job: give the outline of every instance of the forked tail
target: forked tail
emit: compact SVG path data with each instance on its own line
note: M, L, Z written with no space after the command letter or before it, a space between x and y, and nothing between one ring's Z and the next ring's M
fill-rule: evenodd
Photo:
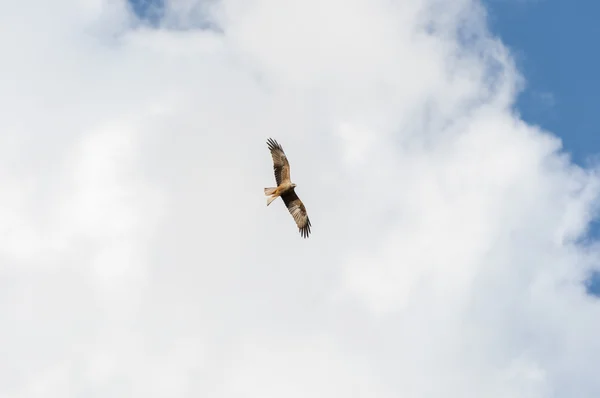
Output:
M271 196L267 198L267 206L269 206L271 202L275 200L279 195L277 195L277 187L274 187L270 188L264 188L265 196Z

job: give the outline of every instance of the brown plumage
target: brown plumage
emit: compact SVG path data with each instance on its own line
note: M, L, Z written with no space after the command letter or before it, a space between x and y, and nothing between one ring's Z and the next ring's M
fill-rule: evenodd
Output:
M288 160L281 145L270 137L267 141L268 147L271 153L273 161L273 166L277 187L265 188L264 192L267 197L267 206L278 197L281 197L284 203L297 225L302 238L306 238L310 235L311 223L304 205L295 192L296 184L291 182L290 175L290 168Z

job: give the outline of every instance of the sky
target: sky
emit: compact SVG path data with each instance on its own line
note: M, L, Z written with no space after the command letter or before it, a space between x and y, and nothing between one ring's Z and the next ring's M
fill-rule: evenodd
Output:
M128 3L104 0L13 2L0 17L3 49L0 136L0 277L0 397L332 397L563 398L599 396L600 300L587 292L586 279L600 268L599 243L589 231L600 205L600 177L597 164L580 161L586 156L571 130L584 140L576 118L562 117L554 110L576 108L554 85L536 82L525 92L535 60L515 42L505 44L500 22L487 15L495 6L472 0L312 0L285 3L279 0L165 1L163 10L148 23L141 23ZM312 221L312 235L303 240L281 200L267 207L263 189L275 184L266 138L278 139L291 162L291 177ZM553 104L547 120L535 114L535 92ZM565 77L583 87L577 75Z
M595 113L600 104L596 94L600 88L600 83L595 75L600 66L600 58L596 51L590 51L595 45L595 40L600 34L600 26L596 24L595 17L600 11L600 3L592 1L579 2L577 6L557 0L485 0L491 30L499 35L505 44L510 47L522 74L526 77L525 87L517 99L516 106L523 119L530 123L539 125L559 136L565 149L577 164L584 165L596 162L600 151L600 132L595 121ZM591 294L600 295L600 273L589 280ZM595 238L600 237L600 227L596 221L591 225L590 232Z
M594 76L600 65L600 58L595 51L590 51L594 44L594 39L600 35L600 27L595 22L594 16L600 12L600 3L592 1L581 1L575 8L567 2L552 0L514 1L506 0L485 0L492 31L497 32L505 44L512 49L522 74L527 78L526 88L517 101L517 105L524 119L550 130L560 137L575 162L583 164L600 152L600 137L594 115L598 104L595 93L600 87L600 82Z

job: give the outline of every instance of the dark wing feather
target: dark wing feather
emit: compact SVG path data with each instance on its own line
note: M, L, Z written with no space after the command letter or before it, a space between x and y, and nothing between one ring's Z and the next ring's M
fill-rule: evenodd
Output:
M290 169L288 160L281 145L276 141L270 138L267 141L268 147L271 153L273 161L273 166L276 182L278 187L282 182L290 182Z
M282 195L281 197L284 202L290 213L293 217L299 229L300 233L303 238L307 238L311 231L311 223L304 205L295 192L293 188Z

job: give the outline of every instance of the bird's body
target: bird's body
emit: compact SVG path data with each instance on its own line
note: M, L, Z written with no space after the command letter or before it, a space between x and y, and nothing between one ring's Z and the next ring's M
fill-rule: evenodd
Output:
M277 187L264 188L264 192L267 197L267 206L277 198L281 197L297 225L301 234L305 238L309 236L311 224L304 205L295 192L296 184L291 182L290 175L290 170L289 163L282 147L274 139L269 139L267 143L273 159L273 166Z
M267 207L273 201L279 197L283 196L286 193L295 188L295 185L285 182L276 187L270 188L265 188L265 194L270 196L267 199Z

